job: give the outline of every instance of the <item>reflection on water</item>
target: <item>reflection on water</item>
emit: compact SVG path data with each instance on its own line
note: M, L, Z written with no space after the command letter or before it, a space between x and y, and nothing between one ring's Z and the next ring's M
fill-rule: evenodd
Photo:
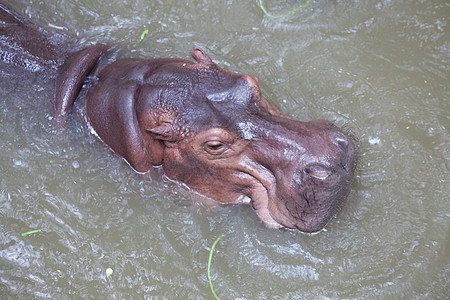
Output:
M323 233L310 237L287 231L265 229L251 209L243 206L207 207L194 203L192 195L164 180L160 169L143 178L88 133L77 113L72 116L66 138L56 138L51 125L48 84L37 79L32 83L3 78L0 82L0 162L2 173L0 180L0 296L67 298L136 298L154 296L169 298L212 298L206 274L209 249L218 235L225 234L213 253L212 276L215 290L221 298L276 299L323 297L341 298L402 296L409 298L445 298L449 273L448 135L449 89L448 17L450 8L444 1L337 1L314 1L302 12L288 19L273 20L264 15L254 1L229 1L225 3L206 1L185 2L175 1L63 1L58 3L16 0L4 2L41 25L64 30L85 42L108 41L118 45L123 56L187 58L191 49L197 46L204 48L216 62L230 70L257 75L264 94L285 113L301 120L326 118L350 129L360 140L360 166L353 190L344 207ZM266 8L274 12L285 12L298 2L264 1ZM23 237L20 233L39 228L42 232ZM150 33L139 43L140 36L147 28ZM105 272L109 267L114 271L108 278Z

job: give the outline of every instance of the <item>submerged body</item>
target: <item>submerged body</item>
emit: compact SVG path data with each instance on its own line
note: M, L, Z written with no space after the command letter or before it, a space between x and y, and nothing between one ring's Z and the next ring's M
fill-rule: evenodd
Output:
M86 77L95 66L92 78L84 93L87 119L99 138L124 159L138 172L144 173L154 166L162 165L167 176L186 185L204 195L222 203L239 203L250 204L264 223L271 227L295 228L303 232L311 233L320 231L332 217L349 193L356 163L356 153L354 144L350 138L330 122L323 120L300 122L283 115L261 95L257 80L254 76L229 72L219 67L200 49L193 49L192 54L196 62L179 59L120 59L98 63L99 59L107 50L106 45L91 45L73 51L63 47L50 60L56 61L55 113L58 120L68 115ZM14 16L21 29L14 31L13 26L5 26L14 34L14 38L22 41L27 39L27 33L32 31L44 41L51 40L57 33L45 31ZM20 57L39 46L30 43L22 43ZM2 21L14 13L0 6ZM24 69L19 63L5 61L2 54L2 62ZM3 51L14 51L4 45L0 45ZM34 56L38 62L44 51ZM6 35L4 29L0 29L0 34Z

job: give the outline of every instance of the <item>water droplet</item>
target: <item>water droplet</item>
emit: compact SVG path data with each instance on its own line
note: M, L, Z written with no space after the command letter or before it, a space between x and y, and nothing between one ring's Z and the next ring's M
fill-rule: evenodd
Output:
M373 137L375 138L369 137L369 140L368 140L371 145L380 144L380 140L381 141L379 137Z
M112 275L113 274L113 270L111 268L107 268L105 272L106 273L106 277L108 277Z

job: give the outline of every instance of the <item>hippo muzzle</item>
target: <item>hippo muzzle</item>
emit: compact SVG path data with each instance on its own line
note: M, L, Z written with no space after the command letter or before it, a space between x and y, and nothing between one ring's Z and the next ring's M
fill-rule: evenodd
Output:
M320 232L338 210L349 193L356 165L356 150L354 142L340 130L330 122L323 120L319 120L311 122L301 122L282 117L275 117L268 121L265 126L261 126L258 131L258 136L247 147L245 158L240 161L239 168L242 172L254 178L254 183L247 196L251 199L250 203L264 223L270 227L277 227L294 228L305 233L313 233Z
M298 131L294 142L284 139L285 149L289 149L290 155L295 158L290 166L286 165L282 169L278 164L272 167L275 180L274 184L267 187L268 195L268 210L274 221L284 227L295 228L305 233L315 233L321 231L340 207L350 191L356 163L356 155L354 142L328 121L320 120L302 124L305 128ZM284 142L278 139L279 145ZM310 132L305 135L305 130Z

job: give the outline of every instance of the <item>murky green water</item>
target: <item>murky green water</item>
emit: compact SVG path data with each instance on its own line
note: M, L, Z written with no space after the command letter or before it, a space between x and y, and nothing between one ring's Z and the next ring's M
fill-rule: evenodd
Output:
M310 237L264 227L251 209L243 206L205 207L194 203L192 195L166 181L157 169L149 179L136 174L121 160L111 153L84 128L77 113L70 121L68 137L62 140L55 137L51 124L48 85L37 80L34 84L3 79L0 85L0 297L71 299L92 298L129 299L133 298L212 299L207 277L207 264L210 247L218 235L225 234L215 249L211 272L216 293L223 299L417 298L447 298L450 271L449 132L450 5L448 1L314 1L303 11L288 19L273 20L263 14L255 1L86 1L76 0L50 1L0 0L42 26L61 29L87 42L110 41L121 48L123 56L188 58L192 47L203 47L216 62L230 70L258 75L264 94L285 113L301 120L326 118L350 129L360 140L360 168L348 201L324 233ZM265 8L274 13L284 13L299 1L266 1ZM41 228L41 233L22 237L20 233ZM145 28L150 31L143 41L138 41ZM114 273L107 278L104 271L110 267Z

